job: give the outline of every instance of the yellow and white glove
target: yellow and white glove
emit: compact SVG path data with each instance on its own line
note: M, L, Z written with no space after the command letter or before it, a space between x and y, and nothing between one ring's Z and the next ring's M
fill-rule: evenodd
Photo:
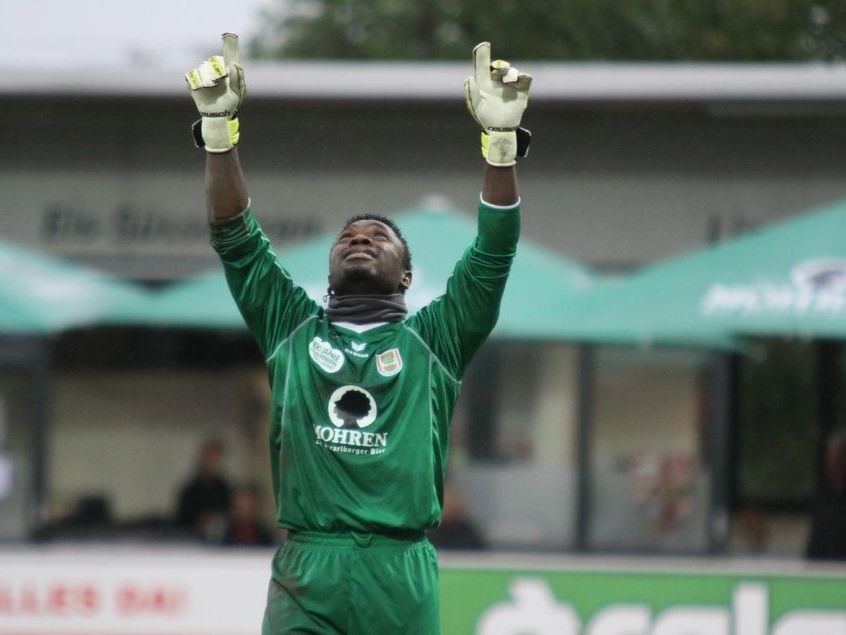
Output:
M495 166L510 166L515 164L517 156L526 156L530 139L529 131L520 127L521 119L527 104L532 77L525 73L521 73L504 60L491 61L490 42L482 42L473 49L474 74L465 80L465 99L468 110L482 129L482 154L488 163Z
M185 74L190 91L201 117L192 127L195 143L199 147L204 147L208 152L221 153L229 151L239 142L239 124L237 115L246 95L246 87L243 68L239 61L239 46L238 35L231 33L224 33L222 37L223 43L223 56L215 55Z

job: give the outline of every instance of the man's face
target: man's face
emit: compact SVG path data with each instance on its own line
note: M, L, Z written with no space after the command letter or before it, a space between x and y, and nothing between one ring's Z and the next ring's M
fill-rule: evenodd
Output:
M200 472L207 476L214 476L221 472L223 461L223 452L221 448L214 444L208 444L202 447L200 458Z
M393 230L382 222L375 220L361 220L350 224L341 232L330 253L329 274L329 285L337 295L366 294L384 294L404 291L411 284L411 272L405 269L403 264L405 255L404 246Z

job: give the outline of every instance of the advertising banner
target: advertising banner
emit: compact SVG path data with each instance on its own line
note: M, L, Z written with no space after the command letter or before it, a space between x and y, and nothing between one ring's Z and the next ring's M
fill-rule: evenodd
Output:
M823 577L787 575L748 575L667 571L629 572L622 570L596 571L536 571L444 569L441 576L442 613L445 633L468 633L485 635L846 635L846 575Z
M442 634L447 635L846 635L846 568L803 572L769 569L767 573L734 572L731 561L690 560L677 567L636 559L603 560L550 558L544 566L527 566L538 557L521 559L492 555L481 558L444 558L441 574ZM273 550L237 551L87 547L80 549L30 549L17 553L0 550L0 635L257 635L260 631Z
M218 551L118 549L87 547L72 551L46 549L30 551L19 555L0 553L0 635L255 635L260 632L270 570L271 552L223 553Z

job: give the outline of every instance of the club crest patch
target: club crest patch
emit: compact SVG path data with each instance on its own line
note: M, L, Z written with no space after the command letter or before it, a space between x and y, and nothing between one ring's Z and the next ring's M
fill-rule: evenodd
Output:
M334 348L327 342L316 336L310 343L308 348L310 357L321 368L328 373L334 373L341 369L345 360L343 353L339 350Z
M376 356L377 370L381 376L389 377L395 375L402 370L402 359L398 348L393 348Z

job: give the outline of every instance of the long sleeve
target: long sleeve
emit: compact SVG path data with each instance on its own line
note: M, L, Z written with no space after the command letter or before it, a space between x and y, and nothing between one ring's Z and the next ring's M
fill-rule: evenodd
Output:
M299 286L295 285L287 271L280 265L269 241L248 207L244 213L226 222L211 224L211 243L221 258L231 293L250 331L256 340L265 359L269 359L279 345L302 321L319 311L319 307Z
M498 318L501 300L516 251L516 245L519 237L520 215L519 205L507 208L492 207L481 201L478 214L478 236L458 262L447 284L446 292L416 314L411 323L437 356L457 378L461 376L472 357L493 329Z

